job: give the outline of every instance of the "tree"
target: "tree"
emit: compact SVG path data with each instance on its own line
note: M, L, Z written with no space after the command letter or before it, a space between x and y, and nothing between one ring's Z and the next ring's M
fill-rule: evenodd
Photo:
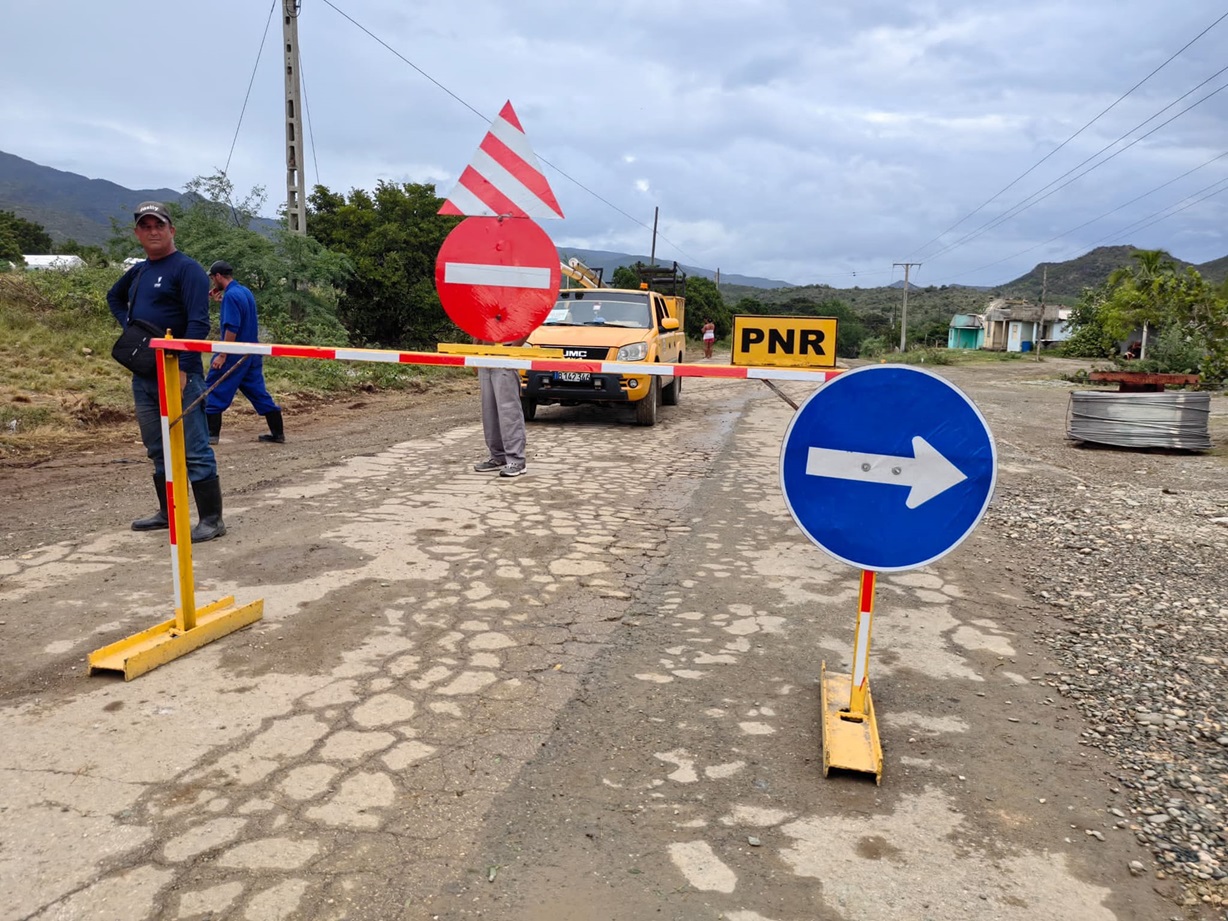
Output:
M10 264L15 268L20 268L24 265L22 248L11 228L0 222L0 271L8 271Z
M1172 304L1168 298L1172 293L1171 281L1176 275L1176 266L1169 254L1161 250L1139 250L1130 255L1136 264L1115 270L1108 278L1108 292L1101 316L1105 329L1120 339L1127 339L1136 328L1142 327L1142 349L1140 357L1146 359L1148 333L1150 326L1159 326L1171 319Z
M267 195L263 186L255 186L243 199L237 199L233 183L221 171L211 175L193 178L184 186L193 211L217 224L229 224L240 229L248 229L267 200Z
M53 245L51 237L41 225L17 216L14 212L0 210L0 233L6 233L16 241L20 254L51 254Z
M614 271L609 285L614 288L627 289L639 289L639 280L634 270L626 266L618 266Z
M176 247L207 266L218 258L231 264L237 280L250 289L258 302L261 323L273 341L320 345L346 345L350 337L337 315L338 303L351 266L343 255L329 251L316 240L279 228L266 235L249 227L265 197L259 187L237 202L230 181L219 174L196 178L187 184L186 205L169 205L176 229ZM205 195L223 196L215 200Z
M81 257L88 265L103 266L108 264L106 254L100 246L89 244L82 244L71 238L54 246L54 253L59 254L76 255Z
M1106 295L1107 285L1096 288L1085 288L1076 305L1072 308L1069 323L1071 335L1059 348L1062 356L1092 358L1102 358L1114 356L1118 351L1116 338L1106 330L1101 314Z
M309 197L308 234L332 251L346 255L353 266L353 277L338 307L340 317L357 341L395 348L424 346L446 339L457 339L460 333L444 313L434 285L435 262L443 241L460 219L437 214L443 202L435 193L434 184L397 184L381 182L373 193L355 189L345 197L317 184Z
M706 319L711 319L715 326L717 339L722 339L732 331L732 317L715 282L702 276L688 277L686 284L686 294L685 331L690 338L699 338L702 333L702 327Z

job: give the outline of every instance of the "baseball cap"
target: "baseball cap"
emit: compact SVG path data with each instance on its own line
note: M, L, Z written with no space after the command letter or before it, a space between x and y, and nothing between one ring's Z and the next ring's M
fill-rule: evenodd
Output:
M138 205L134 213L134 221L138 223L143 216L150 215L155 217L167 224L171 224L171 217L169 212L163 203L155 201L146 201Z
M230 264L222 260L217 260L210 265L207 274L210 276L217 274L228 276L233 276L233 270Z

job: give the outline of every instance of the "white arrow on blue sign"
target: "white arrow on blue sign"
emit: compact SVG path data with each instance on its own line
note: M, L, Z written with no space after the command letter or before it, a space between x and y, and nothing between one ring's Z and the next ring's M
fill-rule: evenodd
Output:
M996 450L991 432L976 406L963 392L936 374L909 366L875 365L841 373L817 389L797 411L786 432L780 459L781 486L791 515L809 539L834 558L857 568L882 572L919 568L940 558L960 544L977 525L989 503L996 480Z

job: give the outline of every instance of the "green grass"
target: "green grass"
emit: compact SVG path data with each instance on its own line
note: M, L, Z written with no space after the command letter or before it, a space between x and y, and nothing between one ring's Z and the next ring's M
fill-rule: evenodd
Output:
M48 456L50 451L97 437L101 431L121 426L126 437L134 424L130 374L110 357L110 349L120 329L106 306L105 293L119 275L115 269L87 269L70 272L14 272L0 274L0 460L27 462ZM273 396L328 397L357 391L426 390L433 381L452 380L473 373L462 369L414 365L277 358L265 360L265 380Z

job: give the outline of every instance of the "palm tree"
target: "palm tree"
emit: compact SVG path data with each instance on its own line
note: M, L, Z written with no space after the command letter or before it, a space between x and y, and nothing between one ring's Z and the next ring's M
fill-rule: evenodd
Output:
M1177 267L1170 254L1163 250L1140 250L1130 254L1136 265L1118 268L1108 277L1114 311L1120 317L1119 322L1127 324L1126 333L1139 325L1143 326L1140 359L1146 359L1149 329L1152 324L1162 323L1167 315L1165 308L1165 292L1177 275Z

